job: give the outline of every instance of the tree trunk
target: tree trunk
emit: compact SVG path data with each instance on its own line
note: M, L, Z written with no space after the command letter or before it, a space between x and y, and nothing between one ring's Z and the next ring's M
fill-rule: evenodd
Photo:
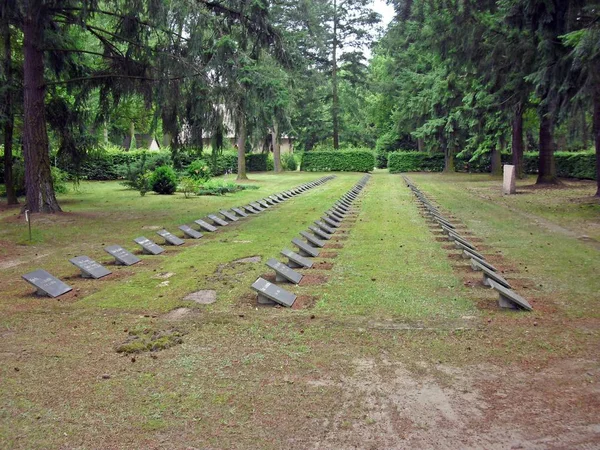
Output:
M281 152L279 128L277 120L274 120L273 123L272 144L273 148L274 168L274 172L278 173L282 172L281 157Z
M586 117L586 112L585 108L581 107L580 109L581 117L581 135L582 139L583 149L586 150L588 149L589 137L587 122Z
M444 154L445 159L444 160L444 173L451 173L455 171L454 159L454 155L452 146L448 144L446 137L442 135L441 139L441 143Z
M246 126L244 114L241 111L239 114L237 128L238 140L237 138L238 154L238 169L237 180L247 180L248 178L246 172L245 154L246 132Z
M23 26L23 49L24 61L23 65L24 91L24 120L23 131L25 175L26 198L27 202L25 208L32 212L52 213L62 211L56 199L52 181L48 138L45 115L45 86L43 52L41 48L42 32L43 28L39 17L42 7L40 0L29 0L26 4Z
M417 147L419 152L423 152L425 151L424 140L423 138L418 138L417 141Z
M523 131L523 105L520 101L515 108L512 124L512 162L515 168L517 178L521 179L524 178L523 157L524 150Z
M127 150L136 150L137 146L137 144L135 136L135 125L133 121L131 121L130 126L130 138L129 149Z
M501 152L496 145L494 145L491 150L491 174L495 176L501 175L502 173L502 169Z
M332 68L332 84L333 88L332 103L333 138L333 145L334 149L339 149L339 99L338 92L337 61L337 51L338 43L337 30L338 26L337 7L337 0L334 0L333 36Z
M18 201L14 184L12 165L13 167L13 158L12 151L13 143L14 115L12 97L13 82L12 81L12 55L10 29L7 15L5 12L2 24L2 33L4 44L4 60L3 62L6 86L4 101L2 107L5 118L4 129L4 179L8 205L17 205Z
M600 90L597 89L593 97L593 120L596 160L596 171L597 189L596 196L600 198Z
M536 184L557 184L558 182L556 174L554 155L553 128L552 119L549 114L541 114L540 121L539 152L539 157L538 176Z
M104 145L108 147L109 141L108 125L106 121L103 124L103 135Z

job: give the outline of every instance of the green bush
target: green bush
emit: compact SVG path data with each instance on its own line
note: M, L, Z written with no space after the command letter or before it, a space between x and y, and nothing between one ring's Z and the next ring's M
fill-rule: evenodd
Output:
M210 179L212 175L212 171L209 164L205 161L201 159L197 159L190 164L187 169L187 176L197 181L206 181Z
M169 166L162 166L157 168L154 172L152 176L152 190L157 193L163 195L171 195L176 192L177 186L177 176L173 168Z
M268 170L268 154L264 153L258 154L246 154L246 168L247 172L263 172Z
M178 190L184 194L185 198L189 198L192 194L197 193L200 187L200 181L192 177L185 176L180 181Z
M238 184L231 182L227 182L220 180L211 180L201 184L197 194L201 196L206 195L224 195L228 193L233 193L244 190L251 189L259 189L259 186L249 185L244 185Z
M444 168L444 155L440 153L436 153L432 154L419 152L394 152L389 154L388 159L388 168L390 173L409 172L419 171L438 172L442 171Z
M302 157L301 170L306 171L343 171L366 172L372 171L375 166L375 157L373 152L364 150L352 150L350 151L315 151L305 152Z
M287 171L296 171L298 167L298 166L295 155L292 153L282 153L281 158L282 168Z
M231 173L237 173L237 153L232 151L227 151L217 156L215 163L211 157L211 169L214 176L219 176L224 174L228 172Z
M58 194L64 194L68 193L68 188L67 183L69 180L69 175L65 172L56 167L52 166L51 169L54 191Z

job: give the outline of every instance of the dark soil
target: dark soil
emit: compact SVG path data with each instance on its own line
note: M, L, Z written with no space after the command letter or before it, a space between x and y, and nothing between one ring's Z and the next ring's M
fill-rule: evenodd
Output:
M320 285L326 283L328 279L328 277L324 275L316 274L306 274L302 279L299 284L301 286Z
M320 262L313 264L313 265L311 269L316 270L330 270L333 268L333 264L328 262Z
M309 309L313 307L315 307L314 306L318 300L318 298L314 296L306 295L301 295L296 298L296 300L292 306L292 309L296 310L305 309Z

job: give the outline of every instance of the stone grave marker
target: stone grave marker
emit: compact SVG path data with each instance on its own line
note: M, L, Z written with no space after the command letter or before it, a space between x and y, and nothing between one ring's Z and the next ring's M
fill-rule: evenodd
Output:
M326 211L326 213L329 217L336 221L341 222L344 218L345 217L341 215L332 210L330 210Z
M296 299L296 295L284 289L280 288L274 284L267 281L262 278L258 278L253 284L252 287L258 294L258 301L262 304L270 304L273 302L280 304L287 307L291 307L294 303Z
M477 266L479 267L477 268L483 272L483 284L487 286L491 286L490 279L500 284L509 289L512 289L512 286L499 274L491 270L477 262L472 259L471 262L472 267Z
M227 219L232 222L235 222L239 220L235 215L226 210L220 210L219 213L225 217Z
M193 221L204 230L209 232L213 232L217 231L217 228L203 220L199 219L200 220Z
M471 262L471 263L473 270L478 271L480 270L478 266L473 265L473 262L476 262L482 265L495 272L499 272L498 269L484 259L480 258L474 254L470 254Z
M228 222L213 214L211 214L207 216L207 217L216 224L220 226L226 226L229 224Z
M185 243L182 239L163 229L163 230L158 231L155 233L164 238L165 242L170 245L177 246L183 245Z
M311 225L310 224L309 228L315 235L322 239L329 240L332 238L332 234L327 233L318 227Z
M485 260L485 257L480 253L473 249L467 248L469 247L464 246L464 247L460 249L462 250L462 254L461 256L465 259L470 259L474 256L482 260Z
M58 297L72 290L72 288L44 270L39 269L22 276L23 279L36 288L36 294L42 296L48 296L54 298Z
M109 246L104 249L105 251L115 258L117 264L120 265L130 266L140 262L141 259L129 252L123 248L117 245L112 245L114 246Z
M312 245L320 248L324 247L325 243L317 238L317 237L305 231L301 231L300 233L302 237L303 237Z
M471 249L476 249L474 245L467 241L456 233L450 232L448 235L449 240L456 242L458 242L464 246L465 246Z
M313 262L310 260L288 249L283 249L280 253L284 256L288 258L288 267L293 268L310 268L313 266Z
M152 241L142 235L141 237L135 238L134 241L135 242L142 247L143 253L151 255L158 255L164 252L164 249Z
M248 214L241 209L242 208L235 207L231 209L238 215L243 218L248 217Z
M279 203L282 201L277 197L274 195L270 195L269 197L273 202L278 204Z
M333 220L327 216L322 216L321 218L323 222L329 226L333 227L334 228L339 228L341 225L341 223Z
M322 230L327 233L331 235L333 235L336 231L335 229L330 227L321 221L315 221L314 223Z
M193 229L187 225L183 225L178 227L184 234L185 236L193 239L197 239L202 238L203 234Z
M521 308L529 311L533 310L532 306L522 297L512 290L507 288L493 280L489 280L490 287L497 291L499 294L499 298L498 303L500 308L517 309Z
M252 214L258 214L259 212L250 205L246 205L242 207L243 209Z
M264 208L267 209L271 207L265 200L258 200L257 203Z
M261 212L265 210L261 205L256 202L252 202L251 201L250 206L259 212Z
M261 199L266 203L268 207L274 206L277 203L270 198L268 197L263 198L265 199Z
M502 189L504 195L511 195L516 194L516 171L514 165L504 165L503 178L503 191Z
M83 278L88 278L99 279L106 276L111 274L112 272L100 264L93 260L87 256L79 256L68 260L75 266L80 269Z
M294 284L298 284L302 279L303 275L293 270L286 265L271 257L265 264L276 272L276 281L288 281Z
M302 256L311 257L316 257L319 255L320 251L316 248L302 241L298 238L293 238L292 243L298 247L300 255Z

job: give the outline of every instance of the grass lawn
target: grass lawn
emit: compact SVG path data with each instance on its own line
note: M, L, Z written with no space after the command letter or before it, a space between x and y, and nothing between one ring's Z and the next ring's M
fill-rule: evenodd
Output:
M82 280L67 259L84 254L107 264L111 259L102 249L113 243L134 251L133 238L143 235L161 242L155 231L162 226L175 233L177 226L323 176L317 173L251 174L252 182L261 188L222 197L141 196L116 182L82 183L80 191L59 197L65 214L34 217L34 243L27 242L26 224L15 209L0 208L0 440L0 448L505 448L593 448L600 440L600 366L598 356L600 313L600 205L590 199L594 184L568 182L559 190L530 189L531 179L520 182L519 196L502 197L500 180L483 175L410 174L411 179L445 211L534 306L534 313L498 311L495 294L479 285L480 274L472 272L434 227L429 226L400 176L376 170L344 228L319 259L319 268L302 271L311 282L286 287L306 300L301 309L258 308L250 286L258 276L270 276L264 262L285 247L360 179L362 174L336 173L336 178L262 214L238 222L156 257L142 256L143 263L130 267L107 266L115 273L101 281ZM75 291L59 299L36 298L20 275L37 268L44 268L73 286ZM182 334L182 342L165 350L126 355L115 351L133 335L162 336L171 333ZM182 299L199 288L217 291L217 303L202 306ZM242 258L259 256L261 263L236 262Z

